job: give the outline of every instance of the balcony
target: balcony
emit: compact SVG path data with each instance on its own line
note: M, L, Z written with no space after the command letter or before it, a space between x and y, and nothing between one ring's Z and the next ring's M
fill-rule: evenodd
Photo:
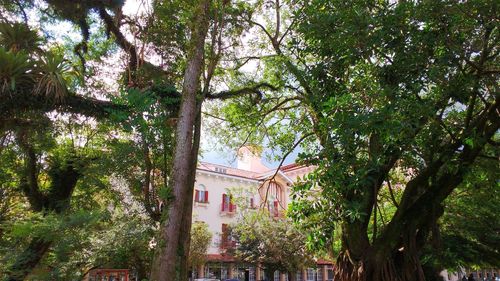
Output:
M228 240L227 241L223 241L223 243L221 240L220 247L222 249L226 249L224 250L233 249L236 247L236 241Z
M220 208L221 212L219 212L223 215L231 215L235 214L236 210L236 206L235 204L224 202L226 203L222 203Z

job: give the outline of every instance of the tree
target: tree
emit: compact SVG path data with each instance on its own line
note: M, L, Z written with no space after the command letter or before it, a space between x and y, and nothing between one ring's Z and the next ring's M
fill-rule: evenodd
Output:
M462 184L456 189L444 203L445 211L439 222L438 240L426 247L424 257L439 270L445 268L449 270L458 270L462 268L497 268L500 264L498 249L500 231L498 227L500 223L498 218L499 206L493 202L498 202L499 194L498 184L495 179L497 159L486 157L480 157L476 162ZM493 154L492 150L486 152Z
M253 212L241 217L237 223L231 227L231 236L236 241L235 255L243 261L254 265L264 267L267 278L273 278L275 270L290 275L291 280L295 280L297 272L308 266L313 264L313 253L309 251L306 245L306 235L296 227L290 219L282 218L277 219L269 215L269 213L264 211Z
M228 121L238 121L238 128L245 128L245 116L279 121L258 123L265 137L278 143L288 140L288 147L304 140L303 164L317 166L316 170L295 187L296 199L290 214L298 221L310 226L319 245L332 245L340 230L341 245L336 268L336 280L424 280L420 257L444 210L443 203L471 171L473 165L481 155L498 159L498 153L487 148L498 145L497 131L500 125L498 95L495 90L498 83L498 28L495 24L495 4L490 1L470 1L463 3L451 1L415 2L322 1L303 3L274 1L271 12L264 13L271 24L263 24L253 17L248 19L270 43L272 55L265 58L268 73L274 73L288 91L269 103L257 106L250 100L243 100L239 106L229 105L223 111ZM373 228L379 223L369 224L378 217L379 194L395 185L390 176L396 169L401 169L407 176L394 214L382 228ZM247 128L256 131L256 127L250 124Z
M238 37L245 27L238 19L240 14L245 13L247 7L242 1L231 5L226 1L172 2L152 1L152 14L141 17L125 16L122 11L123 2L89 1L49 1L42 2L30 1L14 4L2 1L2 9L9 12L9 16L1 20L21 19L28 23L27 10L41 13L41 19L49 18L51 22L68 21L80 28L81 38L80 43L70 42L74 55L80 60L82 76L88 81L92 81L95 69L88 59L95 59L94 44L105 36L117 45L125 55L126 60L118 90L114 94L120 97L110 102L96 99L77 94L73 91L64 91L64 100L60 99L61 95L33 95L31 91L19 91L14 95L2 95L2 113L7 121L3 123L12 127L19 125L20 121L11 117L23 111L39 110L40 117L54 110L61 112L70 112L96 118L100 121L111 121L118 117L124 127L132 127L132 132L137 132L139 141L135 143L143 156L139 163L132 164L144 169L139 180L145 206L153 220L160 220L160 206L164 206L163 232L160 236L158 262L152 279L163 279L178 275L172 272L180 261L180 275L187 273L187 258L189 235L183 235L180 240L180 232L189 233L191 222L191 204L190 195L193 189L199 138L202 102L206 99L225 99L240 95L260 96L260 88L275 88L266 83L241 83L237 89L214 93L213 79L223 72L218 62L237 45ZM160 66L147 60L155 61L155 50L162 57L169 57L168 64ZM152 129L147 126L157 119L168 121ZM159 169L163 180L156 183L153 179ZM77 89L84 91L91 87L80 82ZM175 36L163 36L170 29ZM135 36L134 40L129 39L129 32ZM62 76L53 75L56 79L60 81ZM22 69L21 74L32 73ZM156 271L164 277L155 277ZM161 125L172 127L164 130ZM164 103L168 98L174 101ZM136 102L129 99L135 96ZM108 46L105 50L114 49ZM127 169L122 167L121 172Z
M189 255L189 264L191 268L197 268L197 267L205 264L206 260L206 256L212 240L212 234L209 230L207 224L200 222L196 222L192 224Z

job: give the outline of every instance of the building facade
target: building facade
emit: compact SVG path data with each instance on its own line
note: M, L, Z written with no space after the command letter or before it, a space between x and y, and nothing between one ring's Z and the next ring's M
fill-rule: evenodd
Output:
M228 227L237 221L238 217L244 214L240 209L247 208L267 208L271 216L282 217L291 199L291 187L298 178L312 171L313 167L304 167L293 164L282 167L278 170L268 168L262 163L260 154L256 147L244 147L239 150L237 168L230 167L203 162L199 163L196 175L193 210L193 222L205 222L213 236L208 252L207 262L204 266L194 269L192 273L193 278L239 279L241 281L258 281L264 279L263 270L257 266L240 262L234 257L226 253L226 249L235 245L228 237ZM332 264L328 261L318 260L316 268L305 269L297 274L297 281L322 281L333 280ZM286 274L275 272L274 281L284 281L288 279Z

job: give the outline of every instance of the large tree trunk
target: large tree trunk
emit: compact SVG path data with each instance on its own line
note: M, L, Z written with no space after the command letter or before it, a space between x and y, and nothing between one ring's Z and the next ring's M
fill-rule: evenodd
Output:
M344 249L337 259L335 270L335 280L344 281L424 281L425 277L420 260L421 250L427 242L430 233L438 219L444 212L439 200L431 196L424 196L421 201L411 208L406 210L400 219L393 219L380 236L370 245L365 232L356 230L363 229L361 220L350 223L343 227L342 241Z
M39 190L38 181L37 157L33 148L26 137L27 135L20 134L17 141L26 154L24 175L21 181L21 188L30 203L33 210L40 213L53 212L60 214L66 211L70 206L70 201L74 190L78 181L82 175L75 166L75 160L72 155L69 155L66 165L52 164L49 174L51 182L49 192L43 193ZM7 270L8 274L5 280L24 280L31 272L50 249L52 241L38 237L34 237L22 254L18 256L14 264Z
M189 192L193 187L194 182L191 179L193 167L192 157L194 148L193 133L197 111L197 95L200 89L200 79L202 72L204 61L204 42L208 29L208 12L211 0L199 0L193 15L193 24L191 30L191 36L188 56L187 67L185 72L182 93L182 97L179 116L177 127L172 178L173 200L168 204L167 217L162 226L157 256L152 269L150 281L164 281L179 280L178 263L178 252L181 240L182 221L184 217L185 205L193 198L188 198Z
M424 281L425 279L420 262L418 253L410 249L405 249L400 252L397 248L386 256L377 255L374 247L366 248L366 253L358 260L354 260L350 258L348 250L343 251L337 258L335 269L335 280L344 281Z
M198 156L201 134L201 101L198 106L197 115L195 125L193 144L191 173L190 184L190 188L188 192L188 202L186 202L185 206L182 230L181 232L182 234L180 241L181 250L179 251L180 255L179 254L180 272L181 280L188 280L189 266L188 258L190 253L191 231L192 222L193 200L194 187L196 175L197 160Z
M8 281L23 281L31 272L38 264L48 250L49 250L52 243L51 241L45 241L41 239L34 238L30 243L26 249L19 255L15 263L10 267L8 275L5 280Z
M429 234L444 211L442 203L449 195L463 180L464 176L489 139L496 133L500 125L497 112L499 104L498 100L476 118L474 146L465 146L457 156L457 150L463 145L461 141L451 142L443 147L441 151L450 151L449 153L431 162L412 179L406 185L403 195L396 212L391 220L377 237L371 245L367 238L367 218L343 224L342 242L344 251L339 255L335 271L335 281L424 281L425 277L420 260L420 251L427 242ZM375 205L370 201L366 207Z

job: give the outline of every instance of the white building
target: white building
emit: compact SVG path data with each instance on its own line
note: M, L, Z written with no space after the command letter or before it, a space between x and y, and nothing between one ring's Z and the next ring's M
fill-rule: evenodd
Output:
M293 164L282 167L278 170L269 168L262 164L260 154L257 148L248 146L240 149L238 157L237 168L230 167L203 162L199 163L196 175L193 210L193 222L201 221L206 223L213 235L213 240L208 252L208 263L193 272L193 276L197 278L206 278L213 277L223 280L227 278L236 278L242 281L257 281L263 279L262 271L251 265L238 262L234 257L225 253L225 249L232 246L227 238L227 228L230 224L235 223L239 214L238 207L230 197L237 196L239 205L244 204L248 207L253 208L261 207L268 208L271 214L275 216L282 216L290 201L291 187L297 178L312 171L313 167L304 167ZM297 275L297 281L323 281L332 280L332 263L320 260L316 269L307 269ZM279 281L286 281L286 275L276 272L274 280Z

